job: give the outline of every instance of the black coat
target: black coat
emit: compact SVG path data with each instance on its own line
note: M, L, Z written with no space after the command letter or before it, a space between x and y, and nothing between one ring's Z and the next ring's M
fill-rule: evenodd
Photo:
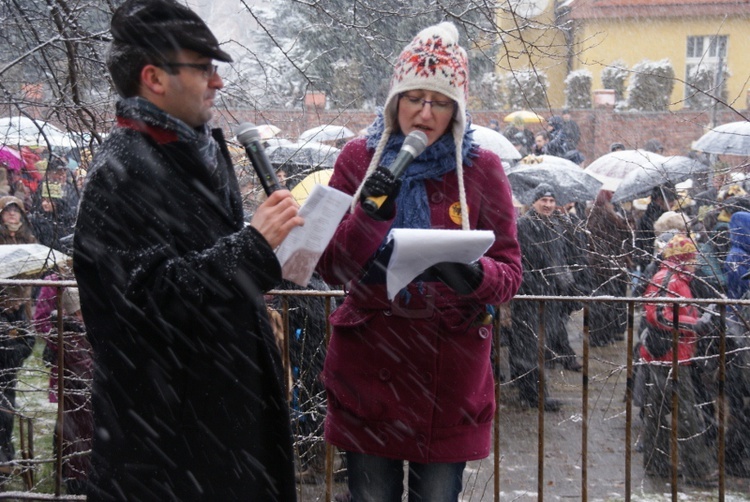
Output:
M241 199L223 138L218 130L213 133L221 147L224 188L207 170L195 145L177 141L176 135L155 127L123 119L102 146L90 170L80 205L74 240L74 269L80 289L82 309L95 360L94 399L95 433L92 460L92 485L88 500L295 500L289 412L284 398L279 355L266 314L263 293L281 281L280 265L266 240L253 228L243 226Z

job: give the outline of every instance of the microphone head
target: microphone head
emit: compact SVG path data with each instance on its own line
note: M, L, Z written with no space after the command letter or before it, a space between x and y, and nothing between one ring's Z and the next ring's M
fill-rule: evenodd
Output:
M426 149L427 145L428 139L425 133L419 130L414 130L406 136L405 140L402 148L410 148L414 153L414 157L417 157Z
M260 140L260 134L257 129L255 125L249 122L244 122L235 127L235 135L238 141L244 146L248 146L251 142Z

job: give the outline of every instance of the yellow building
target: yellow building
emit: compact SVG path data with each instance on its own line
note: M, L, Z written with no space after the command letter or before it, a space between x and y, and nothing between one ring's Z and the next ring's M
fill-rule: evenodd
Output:
M564 106L564 79L569 71L587 69L592 73L592 89L602 89L601 71L619 59L628 70L644 60L654 61L669 60L675 73L675 83L670 101L670 109L675 110L685 107L687 97L695 93L690 86L698 69L706 72L705 78L713 77L713 82L707 88L711 94L718 95L717 82L725 85L728 104L738 109L745 109L750 75L750 0L569 0L550 5L554 0L509 0L506 5L537 5L545 7L533 20L514 29L500 13L498 24L509 40L507 55L501 53L499 72L506 71L510 62L521 61L520 57L514 59L508 55L517 54L520 39L540 41L531 53L532 62L547 73L550 82L549 103L552 108Z
M548 82L546 109L561 106L565 99L563 82L569 71L569 59L567 53L570 46L564 27L560 27L556 19L555 0L501 0L498 4L498 13L497 22L503 44L498 59L497 72L502 75L509 76L515 72L532 69L544 75ZM526 106L523 108L535 108L536 111L543 112L540 107Z

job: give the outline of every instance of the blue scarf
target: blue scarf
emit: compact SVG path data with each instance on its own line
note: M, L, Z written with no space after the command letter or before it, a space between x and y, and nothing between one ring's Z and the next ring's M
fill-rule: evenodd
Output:
M430 146L409 165L402 177L402 187L397 200L397 213L392 228L431 228L430 208L424 181L428 179L440 179L447 173L456 170L455 144L452 134L446 133ZM379 163L387 167L393 163L403 144L405 137L402 132L394 132L388 140ZM469 132L470 122L467 116L467 125L462 144L462 157L464 166L471 166L473 158L478 157L476 144L472 142L473 131ZM375 150L384 130L383 110L379 110L375 122L368 127L367 148Z

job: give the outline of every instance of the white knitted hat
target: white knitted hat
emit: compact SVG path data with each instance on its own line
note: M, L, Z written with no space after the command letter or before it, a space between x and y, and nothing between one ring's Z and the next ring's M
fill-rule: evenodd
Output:
M462 163L462 146L466 123L466 107L469 89L469 73L467 53L458 45L459 33L454 24L449 22L443 22L424 29L403 49L396 63L389 93L386 100L384 111L384 131L368 169L368 174L376 169L380 161L383 150L393 132L398 129L397 111L399 97L402 93L413 90L426 90L441 93L455 101L457 105L452 131L455 145L457 173L458 177L463 228L468 230L468 216L464 185Z

